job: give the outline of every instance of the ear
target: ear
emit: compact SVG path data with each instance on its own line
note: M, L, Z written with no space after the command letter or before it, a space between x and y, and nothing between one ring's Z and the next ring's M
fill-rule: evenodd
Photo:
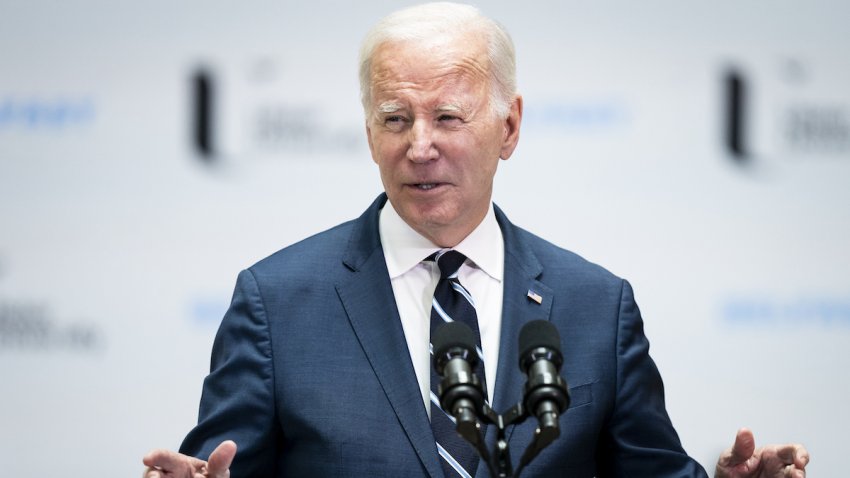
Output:
M502 144L500 158L504 160L509 159L517 145L519 137L523 108L523 100L521 95L517 95L511 104L508 116L504 121L504 139Z

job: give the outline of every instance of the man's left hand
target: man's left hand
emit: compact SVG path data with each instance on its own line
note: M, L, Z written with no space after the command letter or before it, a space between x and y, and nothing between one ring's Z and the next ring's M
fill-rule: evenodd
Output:
M749 429L743 428L737 434L734 445L722 453L718 460L715 473L715 478L805 478L805 468L809 461L809 453L801 444L771 445L756 449L753 433Z

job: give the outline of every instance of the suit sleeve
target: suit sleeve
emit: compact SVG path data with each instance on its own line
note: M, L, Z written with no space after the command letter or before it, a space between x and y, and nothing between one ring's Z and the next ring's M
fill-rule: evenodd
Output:
M616 345L617 363L615 404L608 428L599 451L602 455L597 461L600 467L600 476L701 477L707 477L705 470L694 460L686 454L666 411L663 384L658 369L649 355L649 343L644 333L643 322L630 285L627 281L622 281Z
M206 460L213 449L224 440L231 439L237 443L238 451L231 469L232 476L274 476L276 449L280 443L280 432L275 415L272 354L267 316L257 282L250 270L240 272L231 304L221 324L213 345L210 374L204 380L198 424L186 437L179 451Z

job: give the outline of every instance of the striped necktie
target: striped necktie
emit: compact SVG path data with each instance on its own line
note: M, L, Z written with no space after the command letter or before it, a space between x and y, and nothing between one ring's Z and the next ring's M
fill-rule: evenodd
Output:
M441 273L432 301L431 320L431 337L436 329L447 322L457 321L467 324L475 334L479 362L474 371L484 388L486 401L486 385L479 327L474 303L469 293L458 281L458 271L466 258L462 253L453 250L443 249L425 259L436 261ZM432 364L431 371L431 423L445 476L449 478L474 476L479 460L476 450L465 440L457 434L454 418L441 409L437 389L440 379ZM431 351L433 364L433 345Z

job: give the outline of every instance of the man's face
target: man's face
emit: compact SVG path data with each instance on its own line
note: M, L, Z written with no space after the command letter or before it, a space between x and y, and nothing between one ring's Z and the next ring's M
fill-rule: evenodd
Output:
M371 110L367 112L367 134L373 159L378 165L385 190L394 208L412 228L441 247L454 247L479 224L489 208L494 177L500 157L506 159L512 154L518 140L522 98L516 97L507 119L498 118L489 107L490 79L484 41L471 35L427 47L410 43L386 43L378 47L373 57L371 71Z

